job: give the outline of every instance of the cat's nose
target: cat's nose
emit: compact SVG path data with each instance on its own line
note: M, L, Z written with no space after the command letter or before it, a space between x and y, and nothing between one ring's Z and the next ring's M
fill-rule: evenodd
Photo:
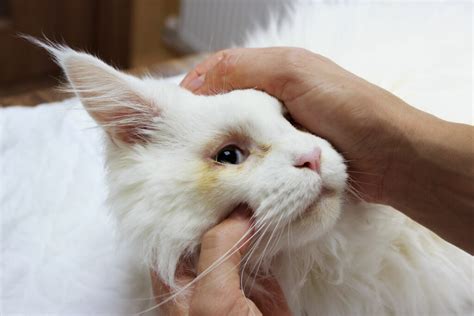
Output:
M320 171L320 166L321 150L318 146L311 151L303 154L298 157L297 158L295 162L294 166L298 168L308 168L314 171L319 173Z

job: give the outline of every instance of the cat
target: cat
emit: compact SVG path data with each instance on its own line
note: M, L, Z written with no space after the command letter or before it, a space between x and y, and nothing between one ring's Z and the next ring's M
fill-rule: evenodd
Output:
M348 191L348 175L344 158L326 140L296 128L286 119L283 105L273 97L257 90L239 90L212 96L198 96L178 86L153 78L137 78L119 71L90 55L59 45L38 43L50 51L64 71L71 86L91 116L105 131L110 206L125 237L133 242L145 265L156 271L162 280L176 290L180 289L175 280L176 265L184 257L195 257L202 234L221 221L239 204L246 203L252 209L256 232L246 261L245 291L255 274L273 273L278 280L294 315L441 315L470 314L473 310L472 256L450 244L399 212L387 206L367 203L350 197ZM279 27L274 24L253 33L245 46L269 46L291 44L319 52L392 91L399 94L412 101L441 102L443 97L432 98L404 83L418 80L402 72L417 63L405 63L407 58L423 56L424 60L414 74L442 54L425 56L415 50L425 43L414 45L409 55L403 51L388 65L381 54L401 45L376 41L371 27L340 33L314 30L321 26L328 30L344 17L346 25L358 26L356 20L383 27L386 15L378 16L366 8L355 10L345 6L321 6L316 9L296 9L292 18ZM408 33L387 26L383 29L387 37ZM417 37L404 39L407 44L416 43ZM465 91L454 96L462 103ZM369 43L379 43L378 51L373 46L361 47ZM446 71L456 72L455 64ZM445 41L454 42L456 34ZM434 78L426 86L433 87Z

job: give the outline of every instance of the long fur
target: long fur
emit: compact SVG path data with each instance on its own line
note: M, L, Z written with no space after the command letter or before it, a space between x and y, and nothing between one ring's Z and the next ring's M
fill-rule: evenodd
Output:
M69 81L91 115L108 133L107 165L111 207L126 239L136 244L138 256L175 290L181 290L175 281L176 266L182 257L196 257L202 233L223 219L238 203L247 203L254 211L255 231L250 250L243 261L242 287L248 292L258 288L258 279L271 273L278 277L294 315L440 315L469 314L473 312L472 257L390 207L357 201L349 198L345 160L325 140L296 129L284 118L281 103L262 92L246 90L215 96L196 96L178 87L150 78L138 79L122 73L91 56L60 46L49 48L66 73ZM470 120L469 113L472 82L469 66L472 50L467 46L470 4L443 5L435 4L418 7L410 5L315 5L303 1L282 25L274 23L250 35L246 46L294 45L317 51L366 79L387 89L428 111L456 121ZM217 150L230 142L248 147L250 155L243 164L236 166L217 166L212 159ZM316 147L322 150L321 174L294 167L295 159ZM422 24L406 11L420 10L424 17ZM445 110L447 104L457 104L457 111ZM323 187L332 193L323 196Z

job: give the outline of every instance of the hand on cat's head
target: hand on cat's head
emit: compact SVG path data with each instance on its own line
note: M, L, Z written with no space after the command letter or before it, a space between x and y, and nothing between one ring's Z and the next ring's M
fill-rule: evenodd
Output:
M197 94L211 94L240 89L254 88L266 92L282 101L295 121L311 132L330 141L349 162L349 170L361 196L367 200L377 202L387 202L388 194L384 191L389 187L387 182L381 183L388 173L396 173L390 167L389 161L397 154L400 141L399 137L410 123L420 119L420 115L411 107L387 91L366 81L346 70L327 58L304 49L291 47L271 47L267 48L243 48L223 50L212 55L194 68L181 82L181 86ZM389 181L396 180L388 177Z
M237 244L241 248L234 253L204 277L197 280L191 288L171 301L160 306L160 312L166 315L227 315L231 314L254 315L290 315L289 308L280 287L275 279L266 279L262 284L271 296L271 303L265 297L255 295L249 298L246 297L241 289L240 265L243 257L248 250L249 237L245 235L251 227L249 210L242 208L238 208L226 219L205 233L201 241L201 248L196 270L190 261L181 262L177 271L177 281L183 288L197 277L192 271L197 271L198 275L207 269ZM152 270L151 274L154 294L159 305L170 294L171 290Z

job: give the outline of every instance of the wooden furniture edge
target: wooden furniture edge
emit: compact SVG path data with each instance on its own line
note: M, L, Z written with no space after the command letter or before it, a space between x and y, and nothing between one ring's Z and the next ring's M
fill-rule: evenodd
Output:
M180 58L176 58L165 62L155 64L145 67L141 67L129 70L128 72L136 76L149 75L156 77L164 78L173 76L188 72L208 55L206 54L197 54ZM12 96L0 97L0 107L16 106L33 106L44 103L58 102L74 96L72 94L61 91L58 87L49 88L37 89L30 92Z

